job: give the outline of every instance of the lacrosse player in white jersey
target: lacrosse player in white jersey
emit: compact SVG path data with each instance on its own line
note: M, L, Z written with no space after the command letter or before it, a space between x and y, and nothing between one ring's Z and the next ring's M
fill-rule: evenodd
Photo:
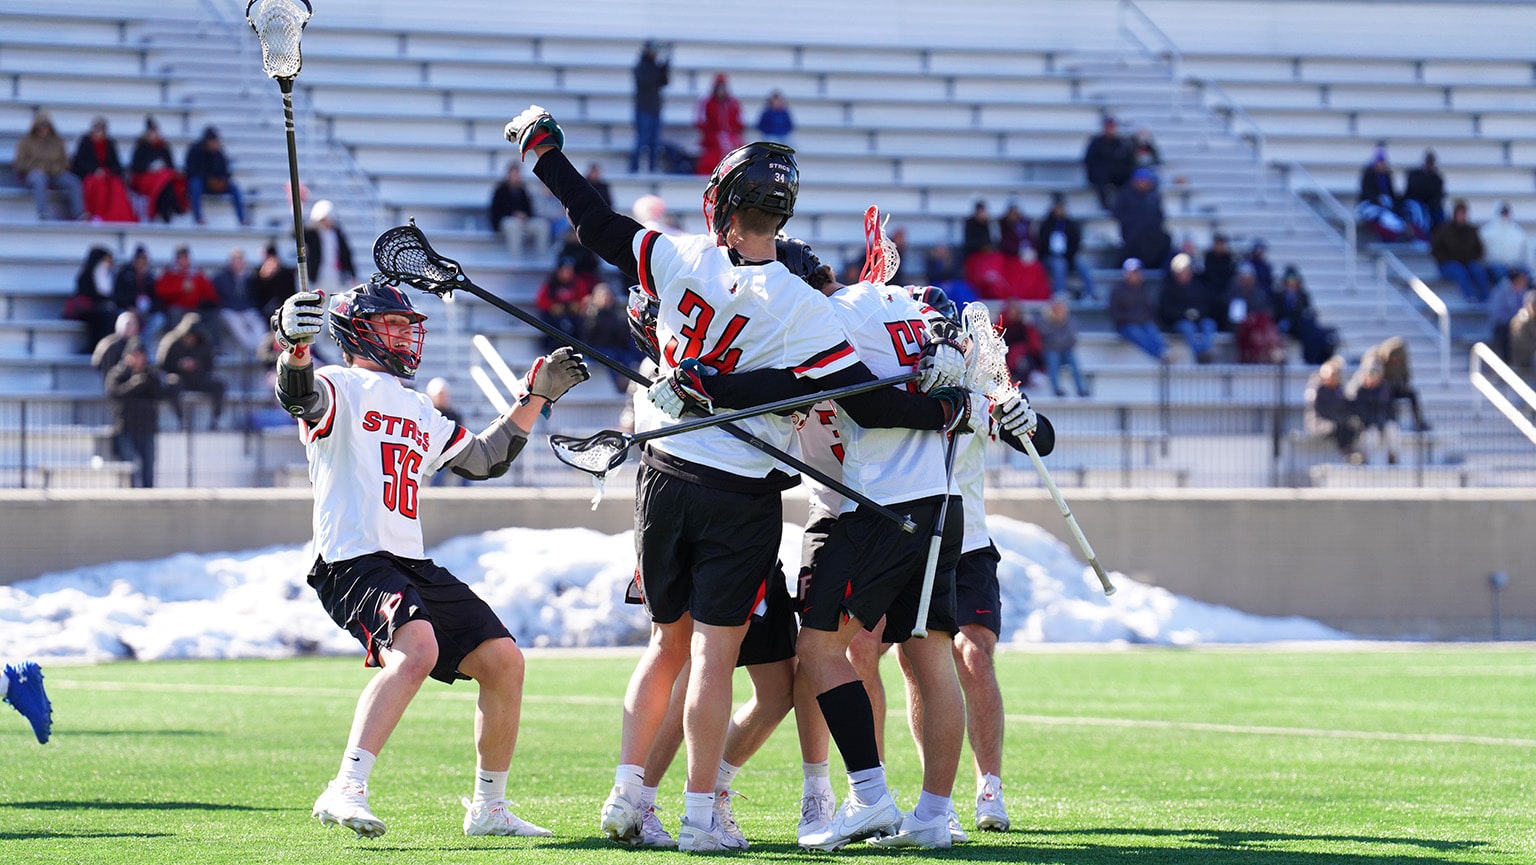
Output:
M360 696L340 770L314 804L313 815L324 825L341 825L369 839L384 835L385 824L368 805L368 781L373 763L419 688L428 676L450 684L465 678L479 682L475 729L477 758L473 798L466 798L463 831L468 835L546 836L552 833L511 814L504 795L519 725L524 663L520 650L492 609L466 585L425 557L418 514L420 482L443 466L470 480L501 476L520 452L540 411L590 375L581 357L565 347L535 361L525 379L528 399L475 436L440 413L426 396L404 387L400 379L413 379L420 361L425 320L402 291L378 277L334 298L328 314L321 295L304 291L287 299L272 318L277 340L285 348L277 362L277 400L298 420L314 492L314 565L307 579L336 623L354 635L366 650L366 666L381 668ZM346 363L315 370L310 346L327 320L331 337L340 345Z
M534 105L507 124L507 138L538 159L533 171L562 203L583 244L657 297L661 374L646 396L673 420L685 414L739 407L874 379L849 345L822 299L775 260L774 237L792 215L800 182L791 147L757 142L729 152L712 173L703 195L707 234L664 236L611 209L561 151L565 136L548 112ZM599 823L606 836L626 844L640 842L642 772L680 670L690 661L684 722L688 770L678 848L684 851L740 849L740 842L726 837L715 812L715 785L731 710L731 675L747 624L774 569L782 526L781 492L798 481L770 457L719 429L711 428L646 443L636 485L636 542L641 590L654 626L651 642L628 685L619 766ZM956 424L971 404L955 395L937 399L887 388L844 403L874 425L901 425L940 429ZM788 418L769 415L740 422L749 433L783 450L795 434Z

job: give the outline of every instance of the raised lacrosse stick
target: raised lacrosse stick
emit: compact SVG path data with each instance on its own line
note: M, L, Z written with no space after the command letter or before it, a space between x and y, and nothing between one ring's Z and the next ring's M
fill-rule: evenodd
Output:
M646 387L653 383L635 370L584 342L556 328L476 284L466 276L457 262L440 255L432 247L412 219L409 224L388 229L376 239L373 254L378 270L392 282L444 297L457 289L466 291L561 343L572 346L589 358ZM915 532L917 527L910 518L896 513L823 472L735 425L727 423L719 427L740 440L848 498L895 522L907 533Z
M262 48L263 73L278 81L283 100L289 173L289 189L292 202L296 260L297 288L299 292L308 292L308 279L299 178L292 92L294 79L299 73L302 62L300 44L302 33L313 12L309 0L250 0L246 10L247 20L257 35Z
M788 398L731 412L688 419L672 425L636 434L630 434L615 430L604 430L585 438L553 434L549 436L549 442L557 458L568 465L600 477L623 463L629 448L643 442L716 426L766 414L801 408L826 400L831 400L916 381L919 373L910 372L899 375L823 391L808 395Z
M992 325L987 307L978 301L965 305L962 316L965 331L971 340L975 357L971 373L970 388L987 394L995 405L1002 405L1020 394L1013 380L1006 361L1007 347L1000 334ZM1021 437L1025 450L1097 577L1106 596L1114 595L1116 590L1044 464L1030 437Z

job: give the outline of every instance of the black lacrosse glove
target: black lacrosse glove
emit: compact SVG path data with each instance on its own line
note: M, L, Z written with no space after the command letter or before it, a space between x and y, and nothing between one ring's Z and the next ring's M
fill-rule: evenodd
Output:
M791 273L800 278L818 291L833 279L830 266L823 265L809 244L800 239L787 237L781 234L775 241L777 260L784 265Z
M944 426L941 431L947 434L960 434L972 432L986 423L984 419L988 410L986 397L982 394L957 387L939 387L927 394L940 402L944 413Z

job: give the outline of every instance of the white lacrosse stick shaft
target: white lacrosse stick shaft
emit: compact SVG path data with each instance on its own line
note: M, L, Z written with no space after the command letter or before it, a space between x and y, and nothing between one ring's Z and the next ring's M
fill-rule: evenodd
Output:
M958 447L959 433L950 435L946 450L946 493L937 514L928 550L918 608L912 633L914 638L926 638L928 634L927 624L931 605L931 596L933 591L950 499L948 492L949 481L953 476L953 469Z

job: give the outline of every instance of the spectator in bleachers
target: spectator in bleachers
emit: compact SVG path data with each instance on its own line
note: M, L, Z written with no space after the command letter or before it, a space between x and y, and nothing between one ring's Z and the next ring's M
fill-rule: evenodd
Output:
M114 303L121 309L138 312L146 343L155 340L164 327L164 308L156 296L155 287L156 279L146 246L139 244L135 249L130 262L119 269L114 284Z
M631 339L625 308L618 303L610 286L605 282L599 282L593 286L581 310L581 324L578 332L583 340L617 360L621 361L632 367L638 367L643 357ZM615 390L622 393L628 390L629 379L610 369Z
M1085 397L1089 395L1075 351L1077 331L1064 296L1057 296L1047 306L1038 323L1041 351L1046 375L1055 395L1059 397L1067 395L1060 383L1060 371L1063 366L1070 367L1076 392L1079 397Z
M1468 207L1464 200L1456 200L1451 219L1435 230L1431 240L1431 251L1442 277L1456 283L1467 301L1480 302L1487 300L1489 293L1489 273L1483 262L1484 250L1478 230L1469 220Z
M1163 163L1150 131L1146 126L1137 129L1131 142L1133 168L1156 168Z
M774 90L769 95L759 116L756 127L764 140L790 144L794 123L784 95L781 90Z
M1122 263L1122 280L1111 290L1108 301L1108 309L1112 324L1118 334L1160 362L1167 360L1167 348L1155 322L1153 295L1145 284L1142 263L1137 259L1131 258Z
M924 260L924 282L929 285L938 286L961 309L965 303L973 302L980 299L975 289L964 278L962 270L957 267L954 261L952 248L941 243L929 249Z
M1509 361L1511 365L1522 368L1531 367L1536 359L1536 291L1527 291L1519 310L1509 322Z
M588 287L595 283L601 262L597 256L580 243L576 230L568 226L560 239L560 244L554 257L556 268L562 260L571 262L577 275L584 278Z
M1276 324L1282 333L1298 341L1302 349L1303 359L1308 364L1322 363L1335 353L1338 343L1337 330L1320 324L1299 270L1293 266L1288 266L1283 273L1279 290L1273 295L1273 313Z
M1271 297L1257 285L1254 266L1246 261L1238 266L1225 302L1237 345L1239 364L1284 363L1286 354L1284 338L1274 320Z
M1514 362L1511 350L1511 330L1514 319L1526 303L1527 295L1530 290L1530 274L1524 267L1518 266L1510 269L1500 288L1495 289L1489 303L1490 346L1501 359L1508 363Z
M1305 393L1304 429L1309 435L1332 438L1342 457L1352 462L1359 462L1363 457L1354 447L1362 426L1361 418L1356 414L1352 401L1345 395L1342 375L1344 360L1335 355L1320 365L1315 373L1308 380Z
M1029 229L1029 222L1016 201L1010 201L1003 215L998 218L998 249L1005 256L1015 259L1021 258L1023 249L1031 245Z
M1366 165L1362 171L1356 210L1356 219L1372 227L1380 239L1387 241L1412 240L1412 235L1403 217L1403 203L1396 191L1384 144L1379 143L1374 151L1372 161Z
M336 219L335 206L331 201L323 199L315 202L310 209L309 223L304 232L304 238L309 285L311 289L332 294L351 288L356 279L356 272L347 235Z
M642 152L646 155L648 171L655 173L660 142L662 103L662 89L669 83L670 51L663 51L663 45L655 40L646 40L633 71L635 85L634 104L636 142L629 161L630 174L638 171Z
M720 73L715 76L710 94L699 102L694 123L700 134L700 154L696 163L696 173L706 175L711 173L724 155L744 144L743 133L744 129L740 102L730 92L727 75Z
M67 199L69 218L77 220L86 217L83 193L80 178L70 171L70 163L63 138L57 132L48 114L40 109L35 112L27 133L18 140L13 160L13 167L22 181L31 189L37 215L40 220L47 219L50 211L47 199L47 191L50 186L63 192Z
M212 283L202 269L192 265L189 248L183 245L176 248L173 264L164 270L155 282L155 295L165 313L169 324L174 327L185 314L196 311L216 309L218 305L218 295Z
M1151 269L1161 270L1169 259L1171 239L1164 226L1164 214L1156 176L1152 170L1143 168L1134 170L1129 184L1119 189L1114 200L1113 213L1119 225L1122 241L1122 259L1136 258Z
M1390 409L1393 422L1397 420L1397 400L1406 400L1409 404L1416 431L1426 431L1431 428L1423 416L1418 395L1412 383L1407 346L1403 338L1394 336L1368 349L1362 357L1362 364L1375 360L1380 367L1391 399Z
M1102 131L1089 139L1083 159L1088 183L1095 189L1102 207L1107 211L1112 210L1118 190L1127 183L1135 167L1135 152L1131 143L1119 134L1115 118L1107 113L1102 120Z
M215 372L215 352L209 332L200 313L189 312L160 340L155 361L164 373L167 394L181 429L188 429L190 423L185 413L184 394L189 391L207 394L212 404L208 430L216 430L223 411L227 385Z
M249 222L241 189L233 180L230 164L217 129L210 125L203 130L202 136L188 147L185 164L185 170L189 203L194 220L199 225L205 224L201 202L204 195L228 195L240 226L249 226Z
M1173 258L1169 266L1169 278L1164 284L1159 299L1159 321L1165 331L1179 333L1185 338L1197 363L1206 364L1214 361L1213 342L1217 329L1212 292L1194 272L1193 262L1187 254L1181 253Z
M1053 295L1063 296L1068 293L1067 278L1070 272L1075 272L1081 281L1081 288L1070 293L1073 299L1097 297L1090 266L1081 252L1082 231L1080 224L1068 215L1065 195L1053 193L1050 211L1036 223L1034 243L1050 276Z
M1444 202L1445 198L1444 178L1438 167L1436 155L1433 150L1425 150L1421 167L1411 168L1406 175L1403 203L1414 233L1418 239L1428 239L1445 220Z
M1510 203L1503 200L1498 207L1498 215L1479 227L1479 235L1484 251L1484 262L1491 283L1501 280L1514 268L1526 268L1530 266L1531 249L1528 235L1522 227L1512 219Z
M1048 274L1037 259L1033 248L1025 245L1022 258L1011 258L996 250L985 250L975 253L966 260L965 277L981 297L991 300L1045 301L1049 299L1051 292Z
M218 296L220 321L224 330L247 352L258 354L273 337L267 318L261 312L252 293L254 273L248 263L243 249L236 247L230 250L225 266L216 272L212 281Z
M972 214L963 222L962 247L962 259L967 260L977 253L997 249L999 240L985 200L977 200L974 204Z
M649 194L638 197L631 208L631 214L635 220L647 229L669 235L678 235L684 233L682 229L677 223L676 218L669 213L664 199L657 195Z
M94 246L88 252L77 275L74 294L64 303L63 318L82 322L85 326L84 340L81 351L88 352L101 340L112 333L119 309L113 299L114 286L113 255L106 247Z
M578 274L573 259L563 257L538 289L535 304L544 322L567 334L578 335L582 324L582 310L594 282L591 277ZM552 351L561 344L546 335L544 342L546 352Z
M71 159L70 170L81 179L85 208L94 221L121 222L137 222L129 197L121 160L116 141L109 135L107 119L98 116L92 120L90 130L81 138Z
M437 410L450 420L461 426L465 425L464 416L453 403L451 389L448 380L442 377L434 377L426 384L425 393ZM441 468L432 475L429 484L435 487L448 485L451 481L455 486L467 486L470 482L468 478L460 477L445 467Z
M159 426L159 403L164 391L159 369L150 362L142 340L136 336L126 341L121 361L108 372L104 384L112 418L113 450L117 458L134 462L133 486L143 488L153 487L155 478L155 441Z
M1345 392L1360 424L1359 442L1363 445L1359 462L1374 462L1377 454L1385 452L1387 465L1398 464L1399 427L1395 421L1391 391L1384 378L1383 366L1379 358L1367 356L1362 358L1361 364Z
M282 262L273 243L269 243L264 247L262 262L258 266L249 284L249 293L263 319L269 321L271 316L281 305L284 300L296 293L295 271Z
M132 311L123 311L117 316L113 332L97 342L92 351L91 365L101 374L104 380L109 372L121 361L129 340L141 338L141 327L138 314Z
M997 326L1007 346L1007 365L1014 379L1027 389L1033 373L1044 369L1041 336L1039 331L1028 317L1023 303L1016 300L1009 300L1004 302L997 319Z
M535 214L532 198L522 176L522 168L518 162L510 162L505 177L494 189L489 208L489 219L492 230L500 233L510 254L515 258L527 257L531 251L541 256L546 253L549 242L549 228L546 222Z
M129 174L131 188L145 199L145 217L151 222L157 218L168 224L172 217L188 211L186 177L175 168L173 156L153 117L147 117L143 134L136 140L130 161Z
M1272 265L1267 256L1267 243L1261 239L1255 239L1252 244L1246 261L1254 267L1256 283L1267 293L1272 296L1275 290L1275 285Z
M1200 276L1213 293L1224 296L1232 287L1237 269L1237 263L1229 248L1227 236L1218 232L1213 234L1210 248L1204 254L1204 262L1200 272ZM1218 327L1222 330L1232 330L1236 325L1222 309L1216 316Z

